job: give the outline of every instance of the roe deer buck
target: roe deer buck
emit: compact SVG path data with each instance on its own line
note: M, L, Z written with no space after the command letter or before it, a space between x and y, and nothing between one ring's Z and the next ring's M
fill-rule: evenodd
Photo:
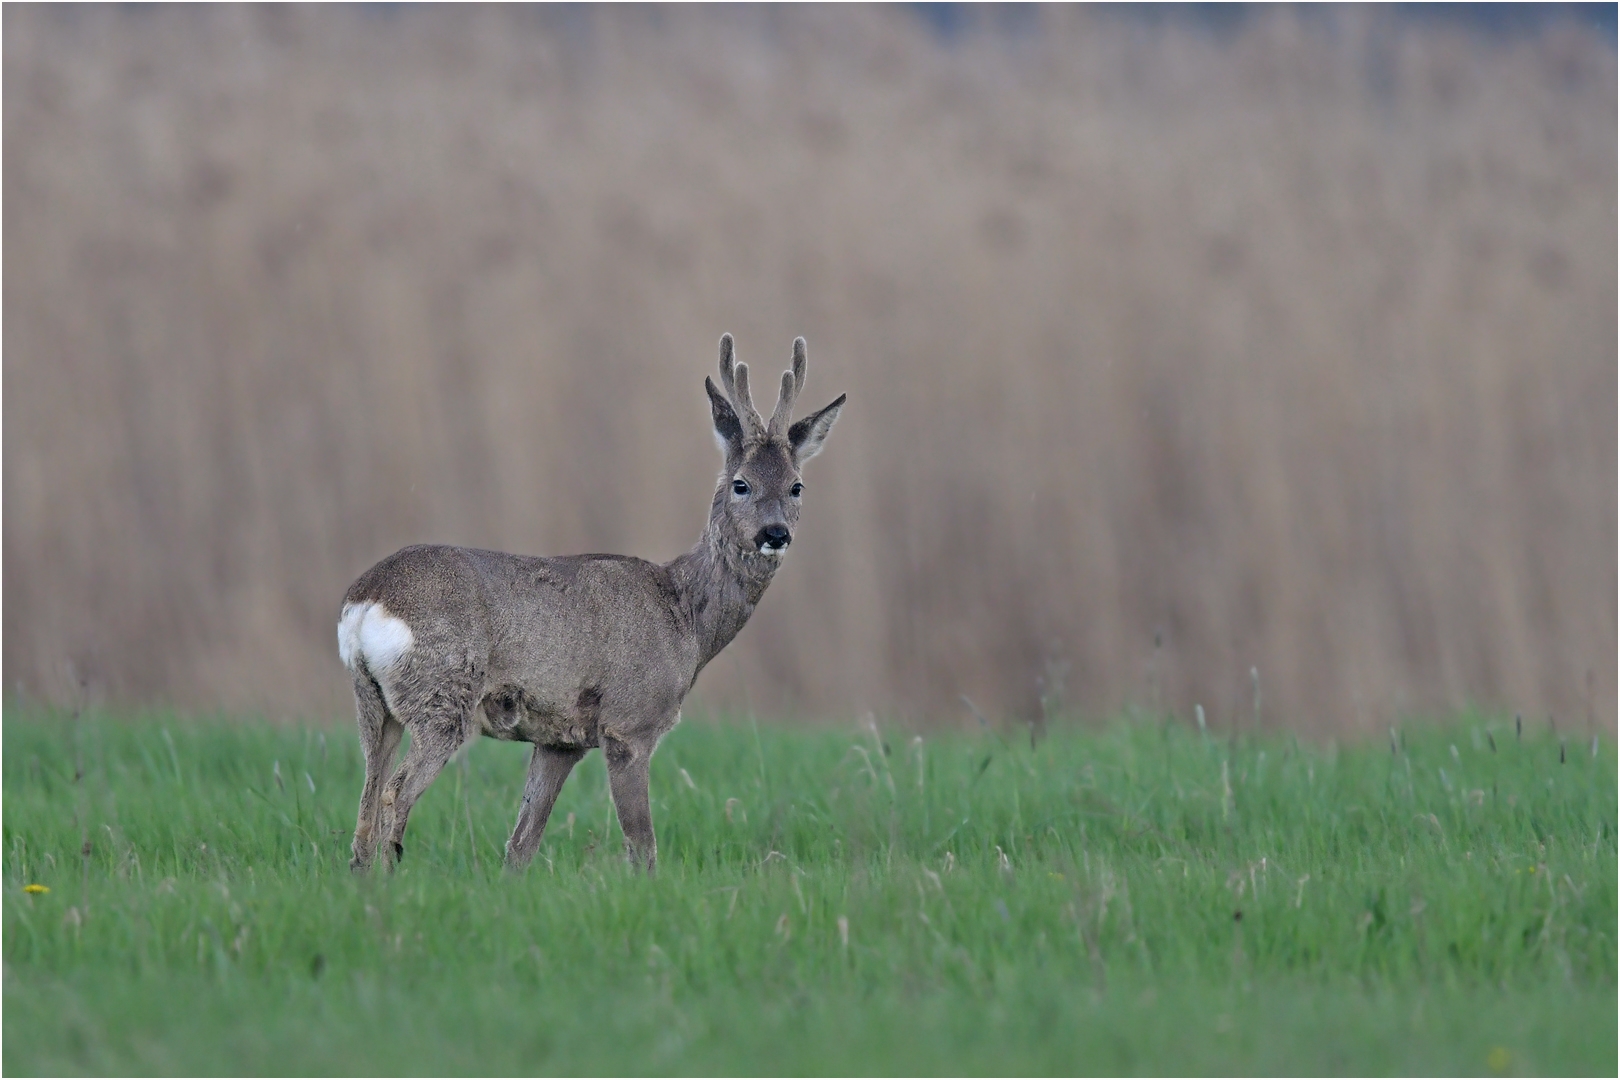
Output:
M725 459L705 531L694 548L665 565L617 555L530 557L445 545L407 546L369 569L347 590L338 626L339 653L353 680L366 773L352 848L352 869L367 869L379 847L397 861L410 809L454 753L478 734L534 744L519 816L506 847L506 865L520 868L533 857L563 782L590 747L605 751L612 798L631 860L652 871L657 855L649 802L649 761L661 737L677 723L681 704L701 669L740 632L774 576L800 513L802 463L819 452L846 399L843 395L821 410L790 425L792 407L805 382L806 343L796 338L773 415L767 423L751 402L747 365L735 362L730 334L719 341L723 394L706 378L714 430ZM400 766L384 784L385 774L407 729L412 742Z

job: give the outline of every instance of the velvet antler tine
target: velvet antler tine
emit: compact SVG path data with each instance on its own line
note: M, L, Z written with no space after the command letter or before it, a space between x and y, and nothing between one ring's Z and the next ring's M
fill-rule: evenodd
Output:
M794 371L783 371L778 400L768 426L768 434L773 438L785 436L793 405L797 395L797 384Z
M735 388L735 366L734 343L731 333L724 333L720 340L720 371L722 384L727 396L735 404L736 399Z
M738 417L746 437L751 440L762 438L766 435L766 426L751 398L747 364L736 360L733 338L728 332L720 339L720 376L726 394Z
M745 421L756 434L763 431L764 426L760 416L752 401L749 380L749 369L745 363L737 362L734 368L735 391L733 399L740 415L746 417Z
M804 386L807 362L807 345L803 336L794 339L793 347L792 370L784 372L779 398L769 424L768 431L772 437L785 435L790 421L794 404Z
M805 384L807 361L807 343L805 337L799 336L793 341L793 349L792 372L795 384L794 391L795 398L802 392Z

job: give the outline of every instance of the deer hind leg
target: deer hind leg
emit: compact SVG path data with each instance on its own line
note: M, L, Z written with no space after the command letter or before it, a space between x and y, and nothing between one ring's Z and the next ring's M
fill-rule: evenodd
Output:
M354 690L360 739L365 762L365 779L358 812L356 829L352 845L351 871L365 871L373 860L376 849L375 833L379 812L379 801L384 779L400 744L405 729L388 710L379 686L366 672L360 672L355 676Z
M548 819L563 784L576 764L587 752L583 749L536 745L532 755L519 816L506 846L505 862L508 869L517 870L528 864L538 847Z
M411 742L403 761L382 789L380 841L385 855L395 862L403 855L402 839L411 809L456 751L477 734L477 727L472 721L480 680L470 671L452 671L437 677L424 677L425 673L416 673L400 682L408 689L396 711L411 734Z
M467 742L467 725L459 723L419 724L413 727L411 744L401 764L382 790L380 841L385 855L395 864L403 855L402 839L411 809L456 751Z
M650 759L657 740L631 742L603 734L602 743L606 760L612 798L626 844L626 853L632 864L644 867L650 874L656 869L656 843L650 808L649 775Z

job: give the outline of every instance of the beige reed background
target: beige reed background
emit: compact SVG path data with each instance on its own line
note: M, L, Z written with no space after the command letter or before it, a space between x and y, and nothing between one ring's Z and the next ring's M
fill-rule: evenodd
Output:
M907 8L42 8L4 7L4 670L6 693L337 719L351 708L333 637L339 597L357 573L403 543L440 540L542 554L606 549L667 560L698 537L717 466L701 384L728 329L746 361L780 371L795 333L811 341L810 405L847 390L851 404L809 480L802 534L760 613L699 684L692 707L835 718L870 709L914 723L962 723L961 693L998 717L1031 717L1043 692L1093 715L1127 705L1252 724L1251 666L1261 672L1262 724L1348 733L1471 702L1612 729L1616 702L1616 63L1613 39L1569 17L1507 32L1377 10L1268 10L1224 20L1050 8L923 15Z

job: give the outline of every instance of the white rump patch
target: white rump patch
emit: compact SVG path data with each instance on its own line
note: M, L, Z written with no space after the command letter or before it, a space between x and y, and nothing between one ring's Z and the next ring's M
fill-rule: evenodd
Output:
M340 659L352 672L362 660L373 674L379 674L390 668L414 646L414 634L406 623L389 612L379 601L345 604L338 626L338 642Z

